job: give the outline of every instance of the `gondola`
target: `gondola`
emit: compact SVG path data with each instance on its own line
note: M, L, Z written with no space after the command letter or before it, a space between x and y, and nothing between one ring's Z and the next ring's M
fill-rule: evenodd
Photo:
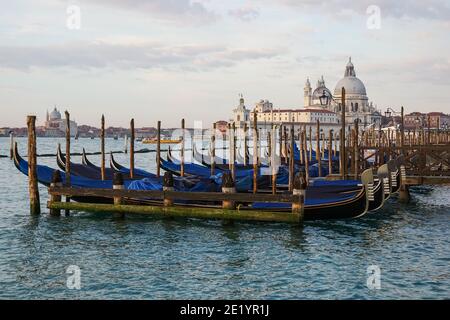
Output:
M312 185L317 186L354 186L364 184L367 186L367 190L366 190L369 203L368 211L375 211L381 209L385 201L385 197L382 180L374 177L373 172L368 170L364 178L369 181L353 180L337 180L333 181L321 180L312 181Z
M361 217L367 213L369 209L369 201L367 195L367 183L374 180L370 176L371 170L366 170L362 175L362 180L366 182L366 184L358 184L358 189L350 192L337 194L334 199L328 194L315 194L310 191L311 187L306 188L306 197L304 213L305 220L318 220L341 219L356 218ZM279 212L288 212L291 207L287 204L280 204L254 203L251 207L252 209L265 210ZM321 190L327 187L319 187Z
M364 215L367 211L368 207L368 203L366 195L366 187L361 184L356 187L339 188L333 187L322 187L320 188L308 187L306 191L305 210L305 220L355 218ZM70 180L71 186L75 188L87 188L112 189L112 180L100 181L71 175ZM273 211L274 213L288 211L292 209L290 204L275 205L261 204L254 203L248 206L239 206L239 210L251 210L253 209ZM37 165L37 176L39 183L49 186L51 183L53 174L55 170L46 166ZM14 152L14 162L19 171L28 176L28 163L18 155L17 143ZM112 199L92 197L73 197L72 200L81 202L94 203L112 203ZM125 204L133 204L162 206L162 203L151 199L125 199ZM180 202L176 201L176 206L191 206L218 208L217 204L194 203ZM133 184L139 183L139 181L124 180L125 189L133 189ZM194 191L203 191L209 187L207 184ZM64 172L60 172L62 180L66 180ZM157 188L152 186L151 190L156 190L161 188L160 184ZM138 190L143 190L138 185Z
M207 192L218 191L219 187L212 179L174 179L174 184L175 190L188 192L190 191ZM107 180L91 179L86 177L70 174L70 186L74 188L103 189L112 189L113 185L112 180ZM124 185L125 189L134 190L163 190L162 178L147 178L140 180L124 179ZM53 175L55 171L59 171L62 181L66 182L66 177L65 172L42 165L37 165L37 178L39 183L47 187L49 187L52 182ZM18 152L17 143L14 149L14 163L17 169L25 175L28 175L28 162L21 157ZM113 198L97 197L74 197L73 200L78 202L93 203L113 203ZM142 200L130 199L126 199L126 203L133 204L148 204L150 199Z
M71 175L83 177L95 180L101 180L102 178L101 168L96 166L88 160L84 152L83 163L87 164L77 164L72 162L70 163L71 171ZM66 166L66 160L65 156L62 152L60 146L58 146L57 155L57 163L59 168L64 171ZM146 172L136 171L133 180L138 180L146 178L154 178L155 176L151 174ZM105 168L105 180L112 180L114 176L115 170L109 168ZM129 171L124 171L122 172L124 179L128 180L132 180Z
M71 175L88 178L95 180L102 180L101 170L102 169L98 168L91 164L91 166L82 164L78 164L71 162L70 163ZM59 168L63 171L65 171L66 165L66 156L62 153L60 145L58 145L57 152L56 161ZM105 169L105 180L113 180L114 171Z
M394 194L398 193L400 189L401 185L400 175L400 171L397 165L397 161L395 160L391 160L387 163L389 170L391 185L391 193Z

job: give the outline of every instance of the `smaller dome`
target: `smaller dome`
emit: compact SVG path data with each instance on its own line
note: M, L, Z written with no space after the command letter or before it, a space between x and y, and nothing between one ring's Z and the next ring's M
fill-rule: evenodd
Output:
M313 100L319 100L322 95L325 94L327 97L332 98L332 94L330 90L328 88L324 87L319 87L315 89L312 96ZM331 99L330 100L331 102Z
M61 120L61 118L62 118L60 113L56 108L56 106L52 112L51 112L49 116L50 120Z

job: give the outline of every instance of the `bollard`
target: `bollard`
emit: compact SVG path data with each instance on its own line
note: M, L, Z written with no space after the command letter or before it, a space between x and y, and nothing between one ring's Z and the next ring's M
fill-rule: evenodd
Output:
M135 126L134 119L131 119L130 124L130 179L134 179L134 172L135 156L134 151L135 153Z
M52 177L52 181L50 187L53 188L60 188L63 186L62 179L61 175L59 170L55 170L53 173ZM59 195L52 195L54 194L50 195L50 202L52 203L61 202L62 197ZM61 210L57 209L50 209L50 215L53 216L60 216L61 214Z
M223 174L222 179L222 192L226 194L231 194L236 193L235 182L234 182L231 174L227 172ZM236 206L234 201L230 201L224 200L222 205L223 209L231 210L235 210Z
M105 161L105 119L104 115L102 115L101 120L101 180L106 180L106 176Z
M172 173L170 172L165 172L163 179L163 191L166 192L173 192L174 190L174 178ZM173 206L174 202L173 199L166 198L166 196L164 196L164 206L167 207Z
M115 173L113 179L113 190L124 190L124 181L122 173ZM119 196L115 197L114 198L114 205L122 205L123 203L123 198ZM114 216L116 218L124 218L126 214L122 213L115 213Z
M10 158L12 161L13 157L14 143L14 134L11 130L10 135Z
M40 208L40 199L38 186L37 175L37 165L36 142L36 129L35 124L36 120L36 116L27 116L28 138L28 168L29 186L30 208L30 213L33 215L37 215L41 213Z
M293 193L293 195L297 197L298 200L292 203L292 210L293 214L297 214L298 215L299 223L303 225L304 215L304 207L306 192L307 182L305 178L305 176L303 172L299 172L296 176L294 180Z
M409 186L405 184L406 176L406 169L404 165L401 165L400 167L401 185L399 193L399 201L403 203L409 203L411 199L409 188Z

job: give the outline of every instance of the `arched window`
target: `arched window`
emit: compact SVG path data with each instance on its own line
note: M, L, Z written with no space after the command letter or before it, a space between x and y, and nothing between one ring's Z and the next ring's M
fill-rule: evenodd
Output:
M240 122L240 115L237 115L237 122Z
M355 111L358 111L358 103L355 103Z

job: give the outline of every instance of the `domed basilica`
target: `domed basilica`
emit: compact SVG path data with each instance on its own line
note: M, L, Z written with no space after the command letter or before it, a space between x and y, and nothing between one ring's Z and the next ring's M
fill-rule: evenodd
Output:
M381 113L374 107L372 102L369 102L365 85L356 75L355 68L350 58L345 71L344 77L337 83L333 94L326 86L323 76L318 82L315 90L313 90L309 79L307 79L304 90L304 105L305 109L322 109L335 112L339 114L342 109L341 103L342 95L342 88L345 88L346 123L352 124L357 118L363 126L368 126L374 124L379 124L381 120Z

